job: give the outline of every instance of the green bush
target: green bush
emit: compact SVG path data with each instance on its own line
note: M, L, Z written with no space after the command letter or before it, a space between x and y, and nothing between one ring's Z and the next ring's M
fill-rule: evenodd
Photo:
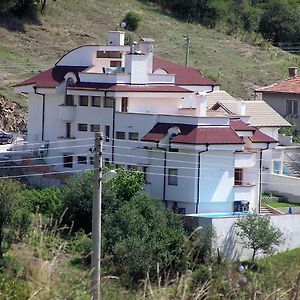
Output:
M178 216L170 212L165 211L157 200L152 199L145 195L137 195L128 202L123 204L118 210L104 217L103 235L105 240L103 245L104 253L112 257L113 264L118 268L117 273L125 277L127 282L129 277L135 283L146 277L148 271L151 278L157 276L157 264L162 275L168 273L183 271L186 267L186 263L187 259L186 254L187 248L186 237L181 220Z
M28 299L30 298L30 294L29 289L25 284L19 281L14 279L10 279L0 276L0 295L1 299L8 299L13 300Z
M63 189L54 187L49 188L37 189L27 189L21 192L21 196L24 201L28 203L30 209L33 213L38 212L43 214L49 217L53 217L54 219L58 219L62 213L62 209Z
M139 25L142 20L142 16L138 13L134 11L129 11L126 15L122 22L125 22L127 26L125 27L130 31L136 31Z

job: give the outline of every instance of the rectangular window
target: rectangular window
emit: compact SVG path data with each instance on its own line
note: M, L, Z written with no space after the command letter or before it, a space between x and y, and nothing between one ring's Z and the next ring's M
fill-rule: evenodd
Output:
M87 131L88 129L88 125L83 123L78 123L78 131Z
M101 107L101 97L99 96L92 96L92 106L95 107Z
M128 112L128 97L122 97L122 104L121 111L124 112Z
M177 186L178 184L178 169L168 169L168 185L173 185Z
M124 140L126 137L126 136L125 132L117 131L116 134L116 139Z
M235 168L234 179L234 185L238 185L236 186L242 185L243 181L243 169L239 168Z
M90 165L94 165L94 157L90 157L89 160L90 158Z
M87 157L85 156L77 156L78 165L79 164L87 164Z
M110 61L110 67L121 67L121 61Z
M97 58L122 58L122 53L118 51L97 51Z
M114 106L115 99L112 97L108 97L104 98L104 107L107 108L113 108Z
M138 140L139 138L138 133L136 132L129 132L129 140Z
M72 123L68 122L66 124L66 137L69 138L71 137L71 124Z
M148 184L150 183L149 180L149 173L148 175L149 171L149 167L147 166L143 166L143 169L142 169L144 181L147 185L148 182Z
M72 168L73 166L73 155L69 154L64 154L63 157L63 163L65 168Z
M65 105L68 106L74 106L74 95L66 95L65 100Z
M98 124L91 124L90 127L91 132L100 132L100 125Z
M87 96L79 96L79 106L88 106L88 104L89 100L88 102L89 97Z
M106 142L109 142L110 134L110 126L106 125L105 128L105 138Z
M298 102L295 100L287 100L286 103L286 115L289 116L294 116L298 115Z

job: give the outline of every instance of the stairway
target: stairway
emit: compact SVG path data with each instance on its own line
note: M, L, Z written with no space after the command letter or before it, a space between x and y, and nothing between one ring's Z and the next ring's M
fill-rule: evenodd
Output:
M295 169L291 164L285 161L284 163L283 161L283 174L288 176L299 177L300 179L300 171Z
M267 206L261 206L260 212L262 213L260 214L267 215L272 215L273 213L273 211Z

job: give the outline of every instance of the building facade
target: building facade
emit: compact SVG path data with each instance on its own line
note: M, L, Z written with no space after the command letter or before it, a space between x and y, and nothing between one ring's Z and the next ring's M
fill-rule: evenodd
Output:
M94 133L101 131L104 135L104 161L143 172L146 184L144 190L154 197L163 201L168 209L173 209L183 213L195 213L228 212L246 210L259 210L259 197L261 190L261 164L262 150L276 147L276 140L249 125L249 117L242 115L229 116L217 111L208 111L206 99L209 92L218 90L220 86L207 78L200 72L153 56L154 40L146 38L141 40L138 48L124 45L124 32L109 32L107 46L85 46L72 50L60 59L53 68L18 84L14 87L17 92L28 93L29 99L28 148L47 144L47 155L44 159L54 170L69 173L93 168L93 153L89 150L93 147Z

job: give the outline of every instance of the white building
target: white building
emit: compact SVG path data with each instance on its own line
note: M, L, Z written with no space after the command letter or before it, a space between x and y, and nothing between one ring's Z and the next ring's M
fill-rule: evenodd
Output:
M217 84L203 76L199 71L164 60L153 57L154 40L150 39L141 39L138 50L124 45L124 33L115 31L108 34L108 46L85 46L72 50L60 59L53 68L15 86L15 91L29 94L29 105L28 144L38 143L40 145L46 142L49 146L46 161L58 171L69 171L84 170L92 167L93 154L88 151L93 145L94 132L102 131L106 137L104 153L105 161L138 169L145 173L146 189L152 196L165 202L167 208L177 208L181 213L231 212L235 210L259 210L259 198L261 186L261 154L264 149L275 147L277 141L248 124L249 116L229 116L217 111L206 111L206 93L219 89Z

